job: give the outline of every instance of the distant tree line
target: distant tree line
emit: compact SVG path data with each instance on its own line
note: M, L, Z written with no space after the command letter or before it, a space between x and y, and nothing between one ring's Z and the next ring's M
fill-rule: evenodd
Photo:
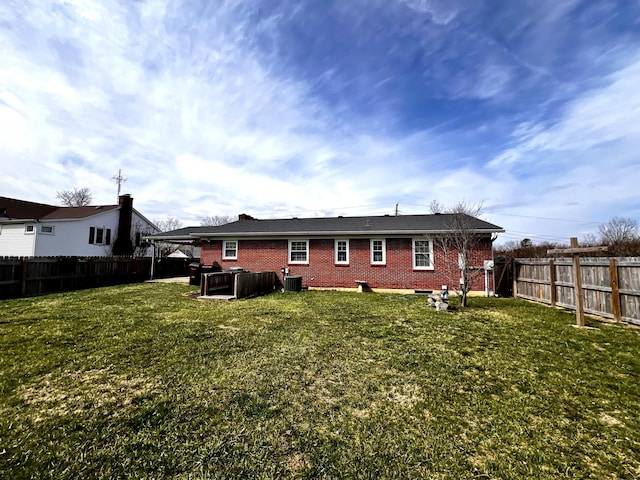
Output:
M597 233L586 235L580 242L580 246L608 246L608 252L597 252L589 255L596 257L640 257L640 231L637 221L631 218L613 217L607 222L599 226ZM542 242L535 245L531 239L525 238L520 241L510 241L495 248L496 257L503 257L508 260L514 258L538 258L547 257L547 249L563 248L569 245L556 242Z

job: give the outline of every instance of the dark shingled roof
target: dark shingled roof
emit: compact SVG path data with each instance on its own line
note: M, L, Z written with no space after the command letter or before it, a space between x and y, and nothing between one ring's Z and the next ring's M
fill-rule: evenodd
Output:
M0 197L0 218L5 218L9 220L43 220L76 219L84 218L107 211L119 208L119 205L106 205L94 206L72 207L62 207L32 202L4 197Z
M504 232L501 227L465 214L432 214L427 215L375 216L281 219L265 220L252 219L242 220L219 226L188 227L155 235L151 238L185 240L191 238L240 237L272 236L283 235L302 235L317 236L327 235L408 234L440 233L458 230L461 223L468 229L481 233Z
M42 218L47 220L58 219L73 219L84 218L104 212L119 208L119 205L103 205L99 206L66 207L59 207L53 212Z
M39 219L59 208L59 207L38 203L26 201L5 197L0 197L0 218L17 219Z

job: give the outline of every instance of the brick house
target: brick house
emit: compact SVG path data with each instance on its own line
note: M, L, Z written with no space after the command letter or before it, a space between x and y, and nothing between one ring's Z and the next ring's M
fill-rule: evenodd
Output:
M458 252L439 248L437 239L452 234L462 215L465 223L476 239L475 246L468 260L469 266L479 270L484 268L485 261L492 260L492 244L496 233L504 231L501 227L464 214L450 214L314 218L259 220L242 213L238 221L219 226L189 227L149 237L154 242L166 241L193 242L201 247L201 263L205 265L219 264L224 271L238 266L246 271L275 271L282 278L282 269L287 269L288 275L301 275L303 284L310 287L356 288L356 281L365 281L372 289L436 290L459 279ZM485 274L472 276L471 290L485 291Z

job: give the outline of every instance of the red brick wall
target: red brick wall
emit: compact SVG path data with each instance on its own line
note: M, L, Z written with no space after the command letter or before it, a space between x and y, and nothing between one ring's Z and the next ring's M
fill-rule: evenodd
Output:
M288 264L288 240L238 240L238 260L222 260L222 241L214 241L202 243L201 262L207 266L217 262L225 270L231 267L241 267L248 271L274 271L281 277L280 270L285 267L289 268L290 275L302 275L303 285L315 287L357 287L355 280L364 280L373 288L418 289L438 290L445 284L451 286L459 281L458 258L457 252L449 252L446 259L444 252L434 246L434 270L414 270L412 266L412 238L387 238L386 243L386 265L370 265L370 239L349 239L349 265L335 265L334 260L334 239L309 240L309 265ZM490 238L482 240L480 248L474 251L470 260L470 266L483 266L483 262L492 258L491 243ZM471 275L472 290L484 290L484 272L480 271Z

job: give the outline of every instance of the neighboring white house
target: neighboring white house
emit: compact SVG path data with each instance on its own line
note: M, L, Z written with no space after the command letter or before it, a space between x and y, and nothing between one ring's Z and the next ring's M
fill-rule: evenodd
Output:
M75 207L60 207L0 197L0 256L107 256L117 254L123 255L152 256L152 248L143 243L143 236L159 232L157 227L132 207L133 200L130 195L121 195L118 205L110 205Z

